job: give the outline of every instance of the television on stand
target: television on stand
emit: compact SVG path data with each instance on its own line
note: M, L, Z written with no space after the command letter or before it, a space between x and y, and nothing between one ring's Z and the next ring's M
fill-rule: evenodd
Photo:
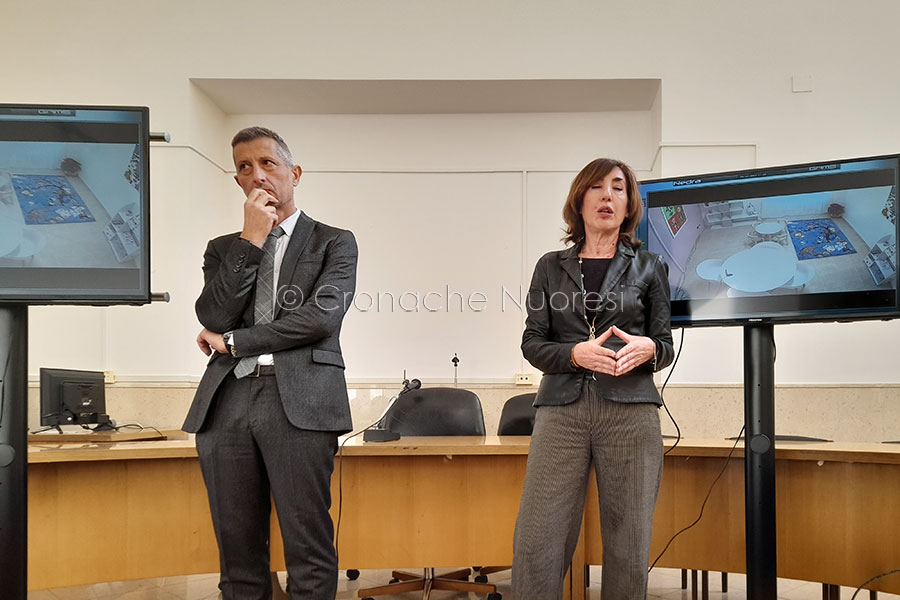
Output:
M900 317L900 289L897 274L897 191L900 180L900 155L886 155L652 180L639 183L645 213L637 233L649 251L659 254L669 266L673 327L889 319Z
M897 192L900 182L900 155L885 155L644 181L640 185L644 215L637 234L651 252L658 253L668 265L673 327L742 325L744 330L745 513L747 597L752 600L777 597L777 546L776 542L774 324L787 323L892 319L900 317L900 291L897 274Z
M0 349L9 353L2 383L6 400L0 404L0 453L12 459L0 461L0 530L9 535L0 536L0 576L9 595L26 596L26 520L27 338L29 305L144 305L155 299L167 301L167 294L150 294L149 113L148 107L26 104L0 104ZM103 410L96 410L94 394L103 387L84 381L70 384L65 390L72 405L67 408L73 419L101 424Z
M52 368L40 368L40 424L46 428L42 430L55 429L62 434L61 425L78 425L94 431L114 431L113 423L106 412L105 393L105 380L103 372ZM88 425L96 425L92 429Z
M144 304L150 302L149 238L149 109L144 107L33 105L0 104L0 302L23 304Z

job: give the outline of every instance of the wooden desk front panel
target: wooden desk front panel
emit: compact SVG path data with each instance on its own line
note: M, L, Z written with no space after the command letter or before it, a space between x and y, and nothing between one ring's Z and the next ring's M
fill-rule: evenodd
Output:
M137 460L30 464L28 476L29 499L28 514L28 589L38 589L180 574L218 572L218 554L199 465L196 457Z
M32 455L29 467L29 590L122 580L218 571L218 555L199 463L190 448L168 448L164 444L139 448L124 446L111 451L84 448ZM485 453L454 455L417 454L422 448L402 453L395 448L352 449L337 462L332 484L332 516L336 521L341 489L343 493L339 554L341 568L389 568L423 566L456 566L472 564L511 564L512 537L525 471L525 453L488 447ZM280 534L273 514L272 569L283 570L284 561ZM160 449L188 456L160 458L139 458ZM127 460L114 460L115 454L127 454ZM341 460L344 468L343 483L340 478Z
M218 556L198 462L191 442L145 442L108 449L93 448L33 450L29 454L29 589L181 574L217 572ZM511 563L512 537L525 472L527 441L473 440L408 440L380 445L347 446L343 459L343 511L339 544L341 568L381 568ZM847 448L785 450L776 462L779 576L852 586L900 564L900 502L900 450L871 444ZM674 541L659 565L731 572L744 572L744 512L743 459L739 448L712 494L699 524ZM693 521L712 482L720 470L729 448L719 442L685 444L667 458L655 516L651 558L656 556L672 534ZM588 564L601 564L602 552L595 483L589 485L583 555ZM892 575L872 588L899 593L900 578ZM273 567L282 569L283 559L276 526L273 538ZM340 462L332 482L333 518L338 514Z
M731 572L745 572L744 497L744 472L742 459L731 459L722 477L716 485L704 510L703 517L694 527L683 533L673 542L656 566ZM722 468L725 459L696 456L669 456L665 460L661 485L654 517L650 562L656 559L671 537L696 519L709 487ZM592 473L587 496L585 515L586 556L587 564L602 565L602 546L596 482Z
M493 455L457 456L343 456L343 497L338 549L341 568L452 567L472 564L507 565L512 562L512 539L525 473L525 456ZM341 462L337 462L332 486L333 516L337 520ZM284 564L280 539L273 544L273 564Z
M897 568L900 563L900 464L879 464L825 461L820 467L816 461L778 461L776 470L778 567L779 576L856 587L872 576ZM900 594L900 574L894 574L871 584L870 589Z
M776 460L776 503L777 567L779 577L856 587L872 576L896 568L900 561L900 464L875 464L829 461L780 459ZM660 560L657 566L728 572L746 572L744 519L745 511L743 457L729 459L728 466L709 498L699 523L676 539ZM724 459L695 456L671 456L666 459L662 484L655 514L650 560L654 560L673 535L696 519L707 491L724 464ZM592 477L586 506L585 525L586 564L603 564L596 485ZM871 589L900 594L900 576L892 575L870 585Z

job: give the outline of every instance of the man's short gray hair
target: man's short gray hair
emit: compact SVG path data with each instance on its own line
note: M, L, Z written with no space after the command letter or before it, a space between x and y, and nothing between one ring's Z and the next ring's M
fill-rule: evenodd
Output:
M289 167L293 166L294 164L291 152L288 146L282 137L275 132L267 128L259 126L254 126L243 129L236 133L231 142L231 147L234 148L237 144L249 142L261 138L266 137L275 141L277 146L277 151L281 159L284 160Z

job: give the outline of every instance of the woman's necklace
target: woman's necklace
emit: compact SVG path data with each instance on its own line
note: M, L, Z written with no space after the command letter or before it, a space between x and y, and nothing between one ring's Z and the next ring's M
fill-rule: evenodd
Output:
M593 318L589 323L586 313L586 294L583 269L583 260L580 254L578 259L581 282L583 318L589 329L589 335L588 340L595 340L595 324L599 311L595 312Z

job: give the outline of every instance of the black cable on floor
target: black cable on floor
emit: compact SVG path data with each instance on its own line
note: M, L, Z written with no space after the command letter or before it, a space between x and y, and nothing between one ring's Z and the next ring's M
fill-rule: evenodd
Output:
M670 453L677 446L681 439L681 431L676 421L665 402L664 397L664 391L679 359L683 346L685 332L685 328L682 328L679 346L675 357L660 391L660 396L663 406L676 429L677 436L674 445L664 452L664 456Z
M336 557L339 557L339 541L342 513L342 506L343 494L342 490L343 474L343 466L342 461L344 445L351 439L362 434L376 425L382 420L380 418L361 430L346 437L340 444L338 454L338 464L340 469L339 476L338 505L338 514L335 529L335 539L334 544L336 553Z
M668 549L671 544L677 537L697 524L703 516L703 512L710 496L716 484L724 473L727 467L735 449L744 432L743 425L741 431L737 437L723 464L722 468L712 483L701 506L698 517L690 524L682 529L672 536L663 549L653 562L647 572L652 570L660 559Z
M872 582L885 576L900 572L900 569L893 569L872 577L857 587L854 593L851 598L851 600L855 600L859 592L867 585Z

